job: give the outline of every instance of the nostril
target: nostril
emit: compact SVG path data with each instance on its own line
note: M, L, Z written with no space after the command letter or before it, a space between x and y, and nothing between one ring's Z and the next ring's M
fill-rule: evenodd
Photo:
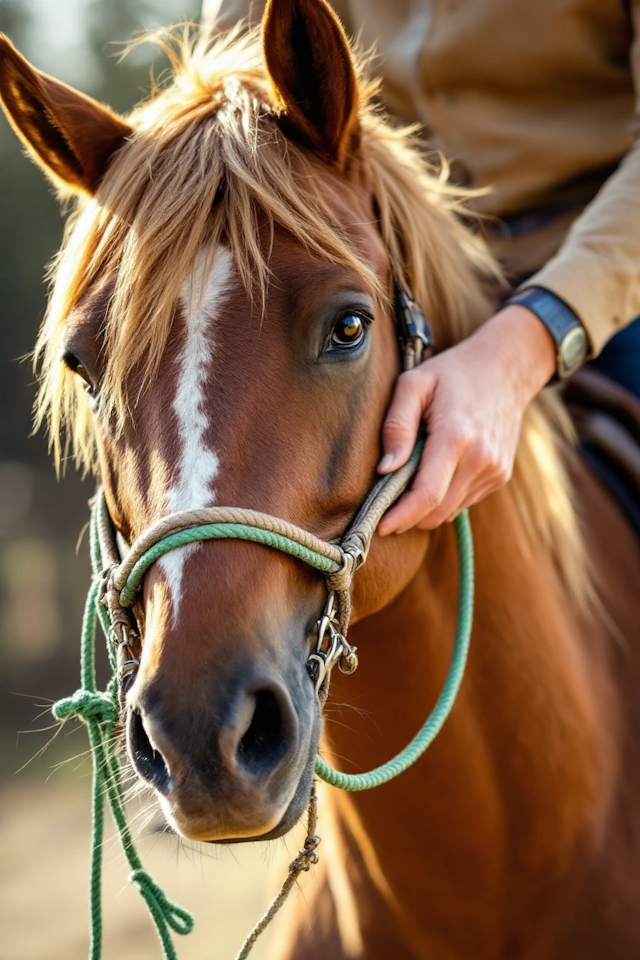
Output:
M164 795L169 791L170 776L162 754L152 746L145 728L142 716L138 710L131 710L129 716L127 738L130 755L133 763L140 776Z
M289 730L278 698L272 690L264 689L253 694L255 701L254 711L248 728L238 743L237 758L240 765L247 771L255 774L266 773L275 768L288 751L290 744Z

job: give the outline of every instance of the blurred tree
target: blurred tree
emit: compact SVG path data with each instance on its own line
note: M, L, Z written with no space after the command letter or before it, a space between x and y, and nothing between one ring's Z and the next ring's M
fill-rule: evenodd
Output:
M6 123L2 122L0 133L0 361L0 449L2 456L14 459L38 459L44 456L43 444L28 444L33 393L31 370L28 363L18 363L32 349L44 305L45 289L43 278L44 265L52 255L61 235L62 223L57 202L53 198L40 172L24 160L18 141ZM17 0L5 0L0 5L0 28L20 47L25 47L31 22L27 9Z
M64 221L52 190L39 170L23 159L18 141L4 120L0 120L0 409L0 457L43 463L47 455L43 441L29 441L34 386L30 363L18 362L32 350L45 305L46 289L44 270L60 243ZM198 15L198 0L91 0L86 11L87 36L86 45L97 69L91 71L92 81L84 91L124 112L148 92L150 70L156 51L146 45L119 61L123 43L142 30ZM3 0L0 4L0 27L19 48L29 53L30 40L38 39L38 25L30 16L23 0ZM63 0L53 0L59 3L61 16L66 15Z
M15 38L17 43L24 36L30 21L30 16L29 12L22 3L17 2L17 0L5 0L0 7L0 32L4 32L9 36Z
M149 76L153 52L149 47L139 48L121 59L121 55L125 44L153 24L153 7L144 0L110 0L110 4L94 3L89 10L89 42L100 67L101 78L99 94L115 109L124 113L148 92Z

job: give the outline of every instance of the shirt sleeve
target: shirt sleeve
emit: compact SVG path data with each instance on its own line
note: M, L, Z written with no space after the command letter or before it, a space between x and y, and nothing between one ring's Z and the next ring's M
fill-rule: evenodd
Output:
M640 0L635 0L633 8L634 39L631 50L631 63L636 94L636 111L634 127L636 143L588 206L574 222L557 254L539 271L526 281L519 289L535 286L544 288L555 294L570 307L583 323L589 337L593 355L597 355L611 337L634 320L640 312Z

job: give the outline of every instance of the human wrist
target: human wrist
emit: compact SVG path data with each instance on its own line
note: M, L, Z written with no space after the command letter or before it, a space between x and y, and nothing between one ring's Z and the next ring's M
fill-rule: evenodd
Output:
M551 379L556 371L556 346L551 335L535 313L520 304L508 304L483 325L475 335L490 342L492 352L498 359L503 370L513 384L517 395L525 407Z

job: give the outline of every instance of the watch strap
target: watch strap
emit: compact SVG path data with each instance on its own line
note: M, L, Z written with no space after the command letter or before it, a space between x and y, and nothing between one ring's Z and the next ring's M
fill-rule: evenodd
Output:
M524 306L536 315L547 329L556 344L557 358L557 371L551 382L564 379L582 366L588 355L588 340L585 329L575 312L561 299L550 291L540 287L528 287L508 298L503 305L516 304Z

